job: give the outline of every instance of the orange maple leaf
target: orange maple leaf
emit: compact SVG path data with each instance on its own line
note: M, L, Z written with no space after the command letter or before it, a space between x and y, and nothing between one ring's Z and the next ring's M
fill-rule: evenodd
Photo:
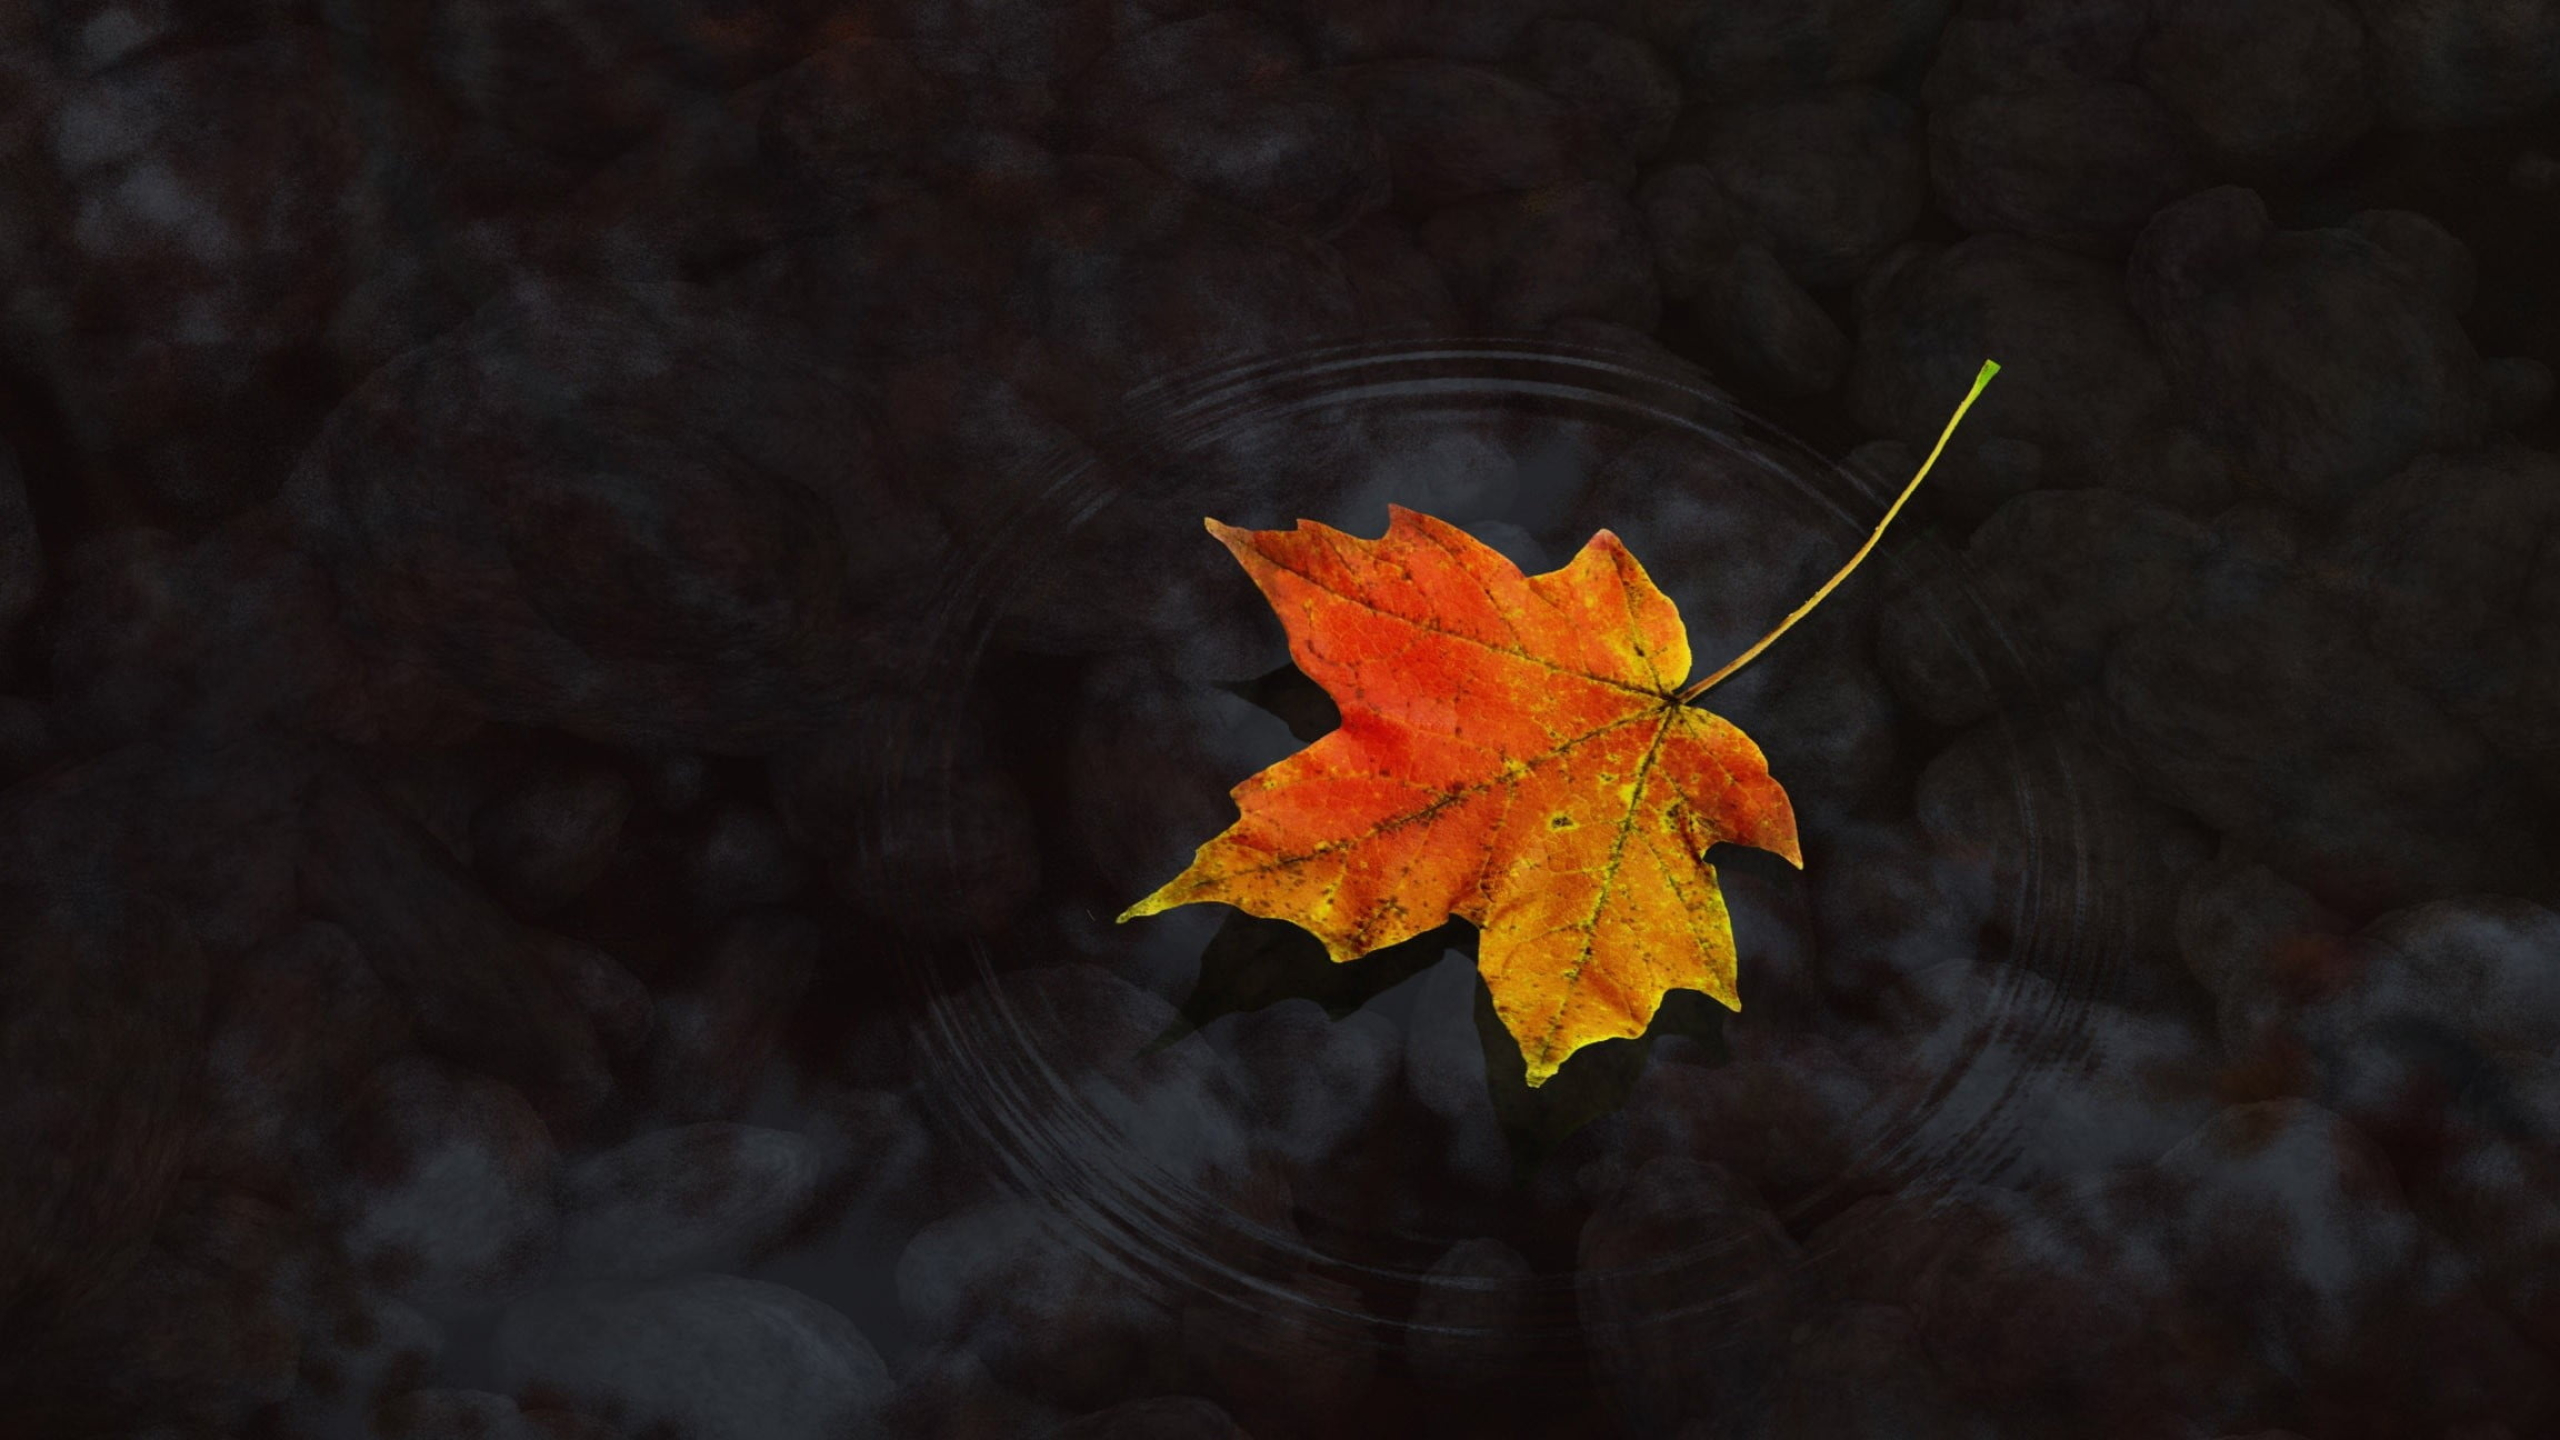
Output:
M1847 576L1881 533L1769 636L1706 679L1687 685L1692 653L1675 607L1616 536L1603 529L1564 568L1532 577L1454 525L1393 505L1386 534L1372 542L1308 520L1289 531L1249 531L1207 520L1276 610L1298 668L1334 697L1340 728L1231 790L1241 818L1199 848L1189 868L1118 918L1212 900L1306 928L1342 963L1462 917L1480 927L1479 968L1536 1087L1584 1044L1643 1033L1669 989L1699 989L1738 1011L1737 956L1728 913L1705 853L1715 843L1746 843L1803 864L1791 805L1755 743L1733 724L1688 702L1757 654ZM1885 520L1889 521L1945 447L1945 434ZM1998 367L1986 363L1957 419Z

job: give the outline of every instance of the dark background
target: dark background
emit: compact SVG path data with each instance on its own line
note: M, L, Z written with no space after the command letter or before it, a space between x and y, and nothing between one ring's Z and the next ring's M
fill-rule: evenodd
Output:
M0 1432L13 1437L1575 1437L2527 1437L2560 1424L2560 419L2560 8L2535 0L718 0L33 0L0 9ZM1229 818L1224 790L1329 723L1287 673L1279 629L1198 519L1378 529L1390 500L1446 517L1535 568L1614 528L1681 604L1705 666L1745 645L1851 550L1988 357L2006 367L1870 568L1711 703L1761 739L1806 825L1805 872L1717 851L1742 947L1743 1013L1674 1000L1653 1040L1594 1049L1534 1101L1487 1040L1463 933L1314 980L1210 908L1109 925ZM1685 397L1649 416L1524 396L1537 367ZM1350 397L1340 354L1388 355L1404 389Z

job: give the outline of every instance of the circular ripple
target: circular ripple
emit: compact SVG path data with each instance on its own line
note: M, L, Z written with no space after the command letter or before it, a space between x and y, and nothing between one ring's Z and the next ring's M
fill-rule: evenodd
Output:
M1356 344L1169 379L1132 395L1112 431L1013 480L1020 503L989 527L931 605L922 652L935 658L926 688L955 718L990 666L1044 651L1063 654L1121 627L1181 627L1144 603L1166 576L1157 559L1203 545L1202 516L1268 529L1311 517L1374 535L1392 499L1561 563L1587 538L1591 473L1640 450L1647 474L1712 515L1753 514L1764 533L1720 536L1718 553L1766 557L1744 571L1688 575L1627 531L1628 543L1684 608L1702 671L1756 636L1709 616L1735 586L1797 585L1810 556L1824 575L1862 541L1891 497L1886 487L1824 460L1699 380L1617 354L1511 341ZM1150 1111L1117 1103L1114 1083L1065 1057L993 982L1049 938L1013 932L907 954L909 976L927 998L917 1039L931 1091L1019 1189L1048 1203L1096 1260L1177 1304L1235 1305L1239 1317L1285 1321L1291 1347L1384 1344L1420 1285L1430 1255L1539 1202L1524 1189L1416 1222L1337 1213L1297 1230L1239 1204L1233 1184L1203 1184L1198 1166L1164 1155L1165 1097ZM1959 1184L1996 1174L2035 1098L2035 1068L1975 1074L1988 1046L2068 1061L2079 1021L2125 959L2105 871L2086 845L2085 780L2065 754L2020 734L2011 797L2024 846L2003 889L1992 1003L1941 1067L1863 1119L1860 1171L1903 1188ZM1611 1354L1645 1353L1629 1331L1752 1314L1772 1298L1733 1275L1737 1235L1705 1234L1636 1265L1598 1272L1550 1267L1513 1291L1535 1359L1507 1377L1523 1383L1582 1369L1590 1352L1586 1310L1602 1295ZM1858 579L1899 603L1936 606L1963 659L2003 685L2020 673L2007 642L1961 581L1905 586L1889 545ZM908 770L955 780L968 758L949 752L931 710L901 743ZM1101 962L1144 978L1142 925L1100 929ZM1828 1191L1787 1207L1790 1224L1836 1213L1852 1196ZM1745 1003L1755 994L1754 934L1737 913ZM1285 659L1208 645L1212 668ZM1817 851L1822 815L1805 813L1807 852ZM967 895L917 895L915 904L967 905ZM1207 835L1176 837L1183 855ZM1240 574L1233 590L1261 604ZM1343 1304L1345 1283L1367 1303Z

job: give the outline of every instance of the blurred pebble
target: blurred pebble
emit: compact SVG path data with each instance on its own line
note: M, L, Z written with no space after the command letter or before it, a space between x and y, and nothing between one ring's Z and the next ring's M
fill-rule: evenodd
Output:
M1641 218L1616 189L1595 181L1570 182L1475 200L1439 211L1421 226L1420 241L1448 279L1452 295L1483 324L1505 333L1534 330L1569 316L1586 316L1651 330L1659 317L1660 299Z
M2257 863L2213 863L2189 871L2178 900L2176 930L2181 956L2198 982L2222 1000L2223 1044L2235 1054L2244 1053L2257 1037L2235 1022L2249 1016L2248 1002L2270 996L2292 1001L2319 995L2346 981L2349 951L2343 941L2351 926L2307 893Z
M420 1389L395 1397L382 1406L379 1424L384 1432L408 1440L556 1440L548 1430L527 1418L512 1398L483 1391L447 1389Z
M541 775L480 811L472 825L473 852L480 868L504 894L536 915L565 905L590 887L610 864L634 798L621 775L597 766Z
M714 814L696 842L687 860L687 878L694 908L705 916L718 916L791 901L807 883L810 867L806 856L792 842L778 815L764 806L739 801L722 807Z
M2157 7L2134 72L2142 84L2197 135L2216 168L2237 179L2275 180L2315 174L2335 162L2375 120L2372 71L2376 63L2353 5L2342 0L2172 0Z
M1402 1038L1391 1023L1364 1009L1336 1021L1312 1000L1292 999L1213 1022L1207 1029L1214 1042L1233 1053L1248 1082L1257 1137L1303 1170L1318 1172L1333 1153L1374 1122L1398 1074Z
M2179 398L2193 407L2210 435L2229 446L2257 485L2295 505L2331 510L2428 449L2466 447L2480 438L2487 418L2478 358L2444 298L2447 288L2462 288L2460 251L2437 244L2422 225L2387 219L2369 223L2429 257L2429 280L2356 229L2274 233L2262 201L2252 192L2226 187L2200 192L2161 211L2143 230L2129 266L2128 288Z
M1476 993L1482 982L1473 959L1454 950L1410 983L1415 987L1414 1009L1406 1032L1405 1091L1444 1127L1437 1158L1450 1174L1471 1189L1497 1191L1508 1176L1512 1155L1492 1106L1483 1045L1476 1022Z
M1883 606L1878 615L1879 662L1895 693L1937 723L1956 724L1982 717L2001 704L2056 697L2094 678L2114 637L2174 602L2206 549L2205 527L2164 507L2110 489L2033 490L2003 504L1968 540L1963 558L1939 573L1917 567L1912 602Z
M2203 1034L2181 1018L2074 1000L2034 974L1971 960L1956 960L1916 973L1888 1000L1888 1034L1860 1052L1859 1063L1875 1077L1878 1116L1901 1114L1898 1162L2020 1189L2073 1174L2152 1162L2189 1134L2212 1110L2200 1077L2211 1058Z
M2495 123L2519 117L2560 94L2560 16L2544 7L2487 0L2441 5L2405 5L2383 0L2353 0L2365 25L2384 116L2396 127L2427 131Z
M2456 317L2469 311L2476 291L2478 267L2468 247L2430 217L2408 210L2365 210L2351 217L2346 228L2376 243Z
M545 1292L514 1304L501 1316L491 1347L501 1383L520 1394L535 1388L565 1396L629 1432L672 1430L712 1440L830 1440L867 1424L890 1390L890 1375L872 1346L844 1316L800 1292L770 1283L717 1275L700 1275L636 1285L603 1285Z
M1966 958L1976 951L1995 896L1990 861L1962 845L1945 845L1933 839L1916 821L1839 825L1820 837L1808 837L1807 874L1814 889L1814 916L1824 983L1854 1005L1903 977L1948 960Z
M1529 1357L1537 1341L1529 1329L1534 1271L1518 1250L1495 1238L1481 1237L1459 1241L1443 1252L1423 1278L1405 1332L1406 1353L1417 1375L1426 1383L1442 1390L1463 1391L1490 1383Z
M1163 1306L1101 1265L1072 1227L1031 1202L999 1201L945 1217L915 1234L896 1263L898 1301L917 1336L927 1342L964 1341L995 1376L1031 1394L1071 1405L1104 1404L1173 1340L1174 1318Z
M1659 281L1665 297L1681 301L1693 296L1708 276L1739 247L1762 240L1756 223L1724 189L1709 167L1689 160L1661 165L1645 177L1635 196L1653 246Z
M647 991L608 957L585 946L518 925L468 881L427 835L350 777L331 773L313 783L303 814L303 847L297 870L303 904L314 914L341 926L361 945L373 970L400 998L421 1040L525 1087L547 1117L566 1123L590 1112L612 1089L603 1044L626 1040L647 1019Z
M1384 6L1361 0L1284 0L1281 9L1315 37L1321 53L1330 60L1353 61L1398 56L1426 56L1478 62L1498 61L1513 53L1526 26L1539 17L1557 12L1555 0L1415 0Z
M2501 429L2513 431L2534 423L2548 411L2555 389L2555 373L2552 365L2532 357L2507 357L2484 362L2480 378L2487 395L2491 424Z
M1707 334L1718 358L1780 397L1799 398L1830 390L1846 372L1851 344L1835 322L1785 272L1764 247L1754 244L1737 247L1726 260L1707 269L1688 305Z
M1978 95L1939 104L1929 114L1929 171L1941 205L1968 231L2014 233L2091 254L2120 254L2155 210L2194 187L2199 176L2176 120L2147 92L2131 84L2101 80Z
M2560 642L2560 594L2537 538L2560 518L2560 462L2537 450L2502 442L2479 450L2425 455L2363 494L2312 561L2319 574L2336 577L2368 643L2389 662L2395 675L2435 698L2547 789L2560 788L2560 735L2546 722L2560 696L2560 674L2552 664Z
M1909 107L1881 90L1849 86L1798 98L1704 111L1693 136L1685 122L1672 153L1704 163L1723 192L1764 238L1770 252L1799 282L1814 289L1837 288L1861 276L1917 224L1928 195L1920 122Z
M899 697L885 696L841 714L808 742L783 751L774 759L774 794L795 842L825 859L824 877L836 897L905 931L931 936L997 933L1039 885L1040 861L1027 802L1014 778L997 767L985 731L964 717L943 718Z
M1398 203L1438 206L1492 194L1558 184L1570 178L1573 147L1564 109L1554 97L1488 69L1443 61L1414 59L1378 62L1341 71L1341 83L1361 104L1370 124L1384 145Z
M1210 1400L1183 1396L1134 1400L1077 1418L1048 1433L1044 1440L1252 1440L1226 1413Z
M2101 679L2104 710L2146 786L2216 829L2229 832L2273 869L2355 918L2419 898L2526 886L2538 863L2519 794L2496 778L2487 746L2428 697L2393 674L2338 604L2321 596L2289 563L2287 534L2266 512L2233 511L2212 528L2207 559L2178 602L2124 633L2108 655Z
M2396 1303L2408 1293L2420 1255L2419 1225L2405 1208L2389 1170L2368 1140L2329 1111L2295 1100L2229 1107L2160 1159L2160 1170L2195 1187L2178 1221L2183 1242L2195 1256L2190 1271L2208 1294L2239 1307L2256 1321L2248 1338L2268 1363L2290 1374L2339 1354L2364 1311Z
M842 472L842 456L876 453L839 379L718 309L695 287L525 283L508 290L460 328L377 372L339 407L297 469L285 503L296 530L379 646L443 673L508 717L616 742L754 750L806 731L848 695L858 633L840 623L848 597L870 579L849 574L846 537L829 505L897 501L896 488Z
M1741 3L1701 6L1674 0L1636 0L1625 8L1632 25L1676 58L1688 83L1700 93L1721 98L1781 94L1878 78L1919 57L1947 17L1951 0L1745 0Z
M294 1296L305 1330L300 1347L296 1390L279 1408L282 1419L320 1433L360 1433L379 1403L424 1381L447 1342L442 1328L416 1309L349 1285L344 1291L303 1293Z
M551 1256L559 1224L555 1193L557 1161L549 1134L525 1098L499 1083L423 1059L393 1061L377 1070L347 1134L352 1150L344 1241L354 1262L385 1291L431 1310L471 1310L502 1302L528 1285Z
M1683 99L1677 79L1649 45L1606 26L1577 18L1547 17L1534 21L1523 34L1519 51L1524 72L1533 83L1562 102L1575 120L1585 146L1609 157L1609 178L1631 178L1636 168L1652 160L1670 133Z
M1784 1319L1797 1265L1796 1246L1777 1222L1720 1165L1666 1156L1647 1165L1587 1221L1580 1240L1577 1280L1582 1325L1596 1353L1592 1361L1605 1394L1630 1422L1666 1434L1688 1418L1729 1415L1759 1402L1763 1381L1784 1351Z
M1186 1306L1179 1323L1182 1358L1199 1387L1224 1399L1241 1430L1275 1435L1301 1433L1362 1409L1379 1360L1374 1322L1358 1289L1344 1281L1301 1272L1285 1278L1285 1290L1247 1300L1230 1294Z
M793 1220L815 1191L819 1159L812 1143L789 1132L721 1122L707 1122L652 1132L567 1167L562 1176L558 1274L571 1279L653 1279L689 1270L732 1268Z
M657 997L648 1068L657 1102L671 1114L686 1119L730 1118L749 1104L778 1061L794 1009L817 974L828 944L822 931L803 915L781 910L750 910L731 919L713 936L701 972L689 983Z

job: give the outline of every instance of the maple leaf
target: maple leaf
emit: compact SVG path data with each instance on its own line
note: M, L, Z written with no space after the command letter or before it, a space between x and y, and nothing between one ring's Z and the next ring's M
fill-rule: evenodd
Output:
M1747 842L1801 863L1791 806L1755 744L1731 723L1679 699L1691 656L1676 609L1617 538L1603 530L1563 569L1533 578L1453 525L1395 506L1384 538L1369 542L1309 521L1290 531L1249 531L1209 522L1283 618L1298 667L1331 694L1344 717L1335 731L1234 789L1240 820L1201 848L1189 869L1128 912L1133 916L1207 900L1301 925L1344 962L1462 917L1480 929L1479 964L1500 1015L1541 1082L1573 1049L1597 1039L1641 1034L1667 989L1697 988L1738 1009L1731 924L1703 852L1718 840Z
M1689 703L1799 620L1871 550L1883 525L1843 570L1762 641L1704 680L1687 684L1693 658L1676 608L1616 535L1600 530L1564 568L1532 577L1454 525L1393 505L1385 535L1369 541L1309 520L1282 532L1205 524L1236 557L1284 624L1295 664L1335 700L1339 728L1232 789L1240 819L1199 848L1189 868L1119 916L1120 921L1208 901L1303 927L1343 963L1462 918L1479 927L1478 965L1501 1023L1520 1046L1534 1088L1585 1044L1642 1034L1670 989L1697 989L1738 1011L1736 942L1707 850L1718 842L1751 845L1803 864L1791 805L1756 744L1731 722ZM1944 434L1887 519L1888 523L1945 446ZM1998 367L1986 364L1957 419Z

